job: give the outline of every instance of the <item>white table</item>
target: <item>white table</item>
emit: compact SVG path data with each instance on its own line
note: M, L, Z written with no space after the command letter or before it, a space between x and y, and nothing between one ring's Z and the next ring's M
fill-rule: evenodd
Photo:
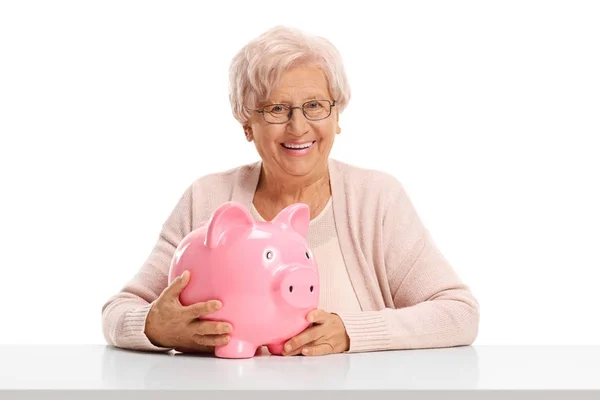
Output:
M318 357L285 357L265 355L243 360L219 359L207 356L172 353L167 354L129 351L101 345L77 346L24 346L0 345L0 399L23 398L52 399L110 399L153 398L214 400L224 398L289 400L293 399L312 400L323 398L330 400L359 398L373 400L378 398L409 399L521 399L530 398L600 399L600 347L569 346L482 346L333 355Z

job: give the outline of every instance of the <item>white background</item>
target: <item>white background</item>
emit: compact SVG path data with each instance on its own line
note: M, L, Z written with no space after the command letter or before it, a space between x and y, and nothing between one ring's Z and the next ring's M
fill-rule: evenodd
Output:
M245 43L276 24L291 25L329 38L343 54L352 89L352 99L341 120L341 130L331 156L352 164L391 172L403 183L439 247L482 304L481 330L476 344L600 344L598 285L600 278L600 145L600 4L592 1L458 1L370 2L208 1L15 1L0 2L0 237L2 273L0 277L0 343L105 343L101 333L101 307L141 266L154 244L161 225L188 184L199 176L257 160L258 155L229 111L227 84L229 61Z

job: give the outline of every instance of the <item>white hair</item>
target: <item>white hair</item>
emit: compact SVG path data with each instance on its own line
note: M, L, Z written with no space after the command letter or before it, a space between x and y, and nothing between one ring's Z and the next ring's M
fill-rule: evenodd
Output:
M336 107L340 113L344 110L350 99L350 89L340 53L329 40L318 36L310 35L298 29L282 26L277 26L270 29L244 46L235 56L232 60L229 72L229 97L234 117L242 124L246 123L250 117L250 111L256 107L258 103L267 99L278 84L283 72L292 67L310 65L317 65L322 69L327 80L330 92L336 102Z

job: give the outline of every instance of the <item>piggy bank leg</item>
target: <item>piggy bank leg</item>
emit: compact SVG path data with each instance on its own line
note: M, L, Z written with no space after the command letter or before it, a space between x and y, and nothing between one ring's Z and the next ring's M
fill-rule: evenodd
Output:
M267 345L267 346L269 353L270 353L274 355L282 355L283 353L283 351L284 343L276 343Z
M257 353L258 346L250 343L241 339L235 338L232 337L227 345L219 346L215 347L215 356L221 358L251 358Z

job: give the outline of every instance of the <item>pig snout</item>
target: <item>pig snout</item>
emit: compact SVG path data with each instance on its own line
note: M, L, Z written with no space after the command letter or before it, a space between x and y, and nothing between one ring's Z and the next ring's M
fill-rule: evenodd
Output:
M286 302L292 306L298 308L305 308L316 307L318 302L319 292L318 274L314 269L303 267L296 267L287 270L280 284L281 295Z

